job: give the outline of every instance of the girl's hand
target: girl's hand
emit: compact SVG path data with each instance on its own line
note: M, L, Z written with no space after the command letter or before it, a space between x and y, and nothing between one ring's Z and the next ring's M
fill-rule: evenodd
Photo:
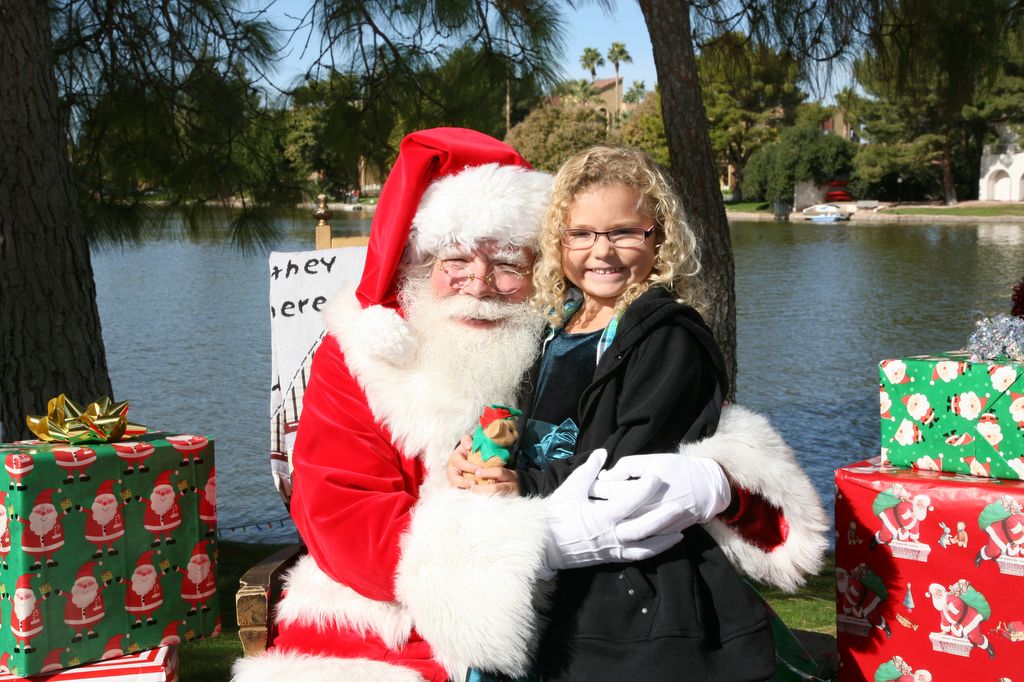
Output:
M492 483L480 483L474 482L473 492L485 494L497 494L509 496L519 496L518 478L514 469L502 466L494 467L480 467L475 471L477 478L496 481Z
M472 475L476 473L478 466L469 462L468 457L472 443L472 436L464 435L459 444L452 452L448 460L447 473L449 483L454 487L467 489L475 485L475 480L471 477L464 477L463 473Z

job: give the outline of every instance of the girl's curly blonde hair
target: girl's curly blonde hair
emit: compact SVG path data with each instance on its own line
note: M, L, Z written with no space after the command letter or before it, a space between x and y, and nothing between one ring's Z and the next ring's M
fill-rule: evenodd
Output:
M576 154L565 162L556 174L540 237L540 256L534 268L534 303L540 310L551 313L549 321L556 328L563 323L561 312L570 283L566 278L562 266L560 233L568 224L570 210L578 195L589 190L605 186L620 185L633 189L639 194L638 209L654 217L656 221L655 257L651 274L645 281L630 285L617 300L615 310L617 317L633 301L652 286L662 286L672 292L678 300L691 306L703 315L706 305L703 287L697 276L700 268L696 238L683 219L680 202L664 172L646 153L629 147L598 145Z

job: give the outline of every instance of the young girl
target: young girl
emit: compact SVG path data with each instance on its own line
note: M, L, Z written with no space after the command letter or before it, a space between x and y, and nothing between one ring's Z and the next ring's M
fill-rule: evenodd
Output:
M698 311L703 307L694 235L683 221L678 200L661 170L646 154L632 149L598 146L571 157L558 172L541 239L541 256L535 270L535 297L542 309L551 311L551 329L519 405L522 410L517 473L520 494L547 496L597 447L608 450L607 469L626 455L674 452L681 442L696 441L715 433L727 382L722 355ZM762 601L744 584L711 536L699 525L685 529L682 542L654 558L630 564L607 564L559 572L547 629L536 657L538 671L544 680L619 680L640 674L644 680L769 680L775 671L774 650L768 615ZM729 504L728 486L711 486L712 516Z

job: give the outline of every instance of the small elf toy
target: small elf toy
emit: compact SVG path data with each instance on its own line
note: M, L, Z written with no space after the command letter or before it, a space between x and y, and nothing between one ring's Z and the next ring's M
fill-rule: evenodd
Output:
M469 462L485 467L500 467L507 466L511 457L511 447L517 442L518 435L514 420L521 415L521 411L502 405L490 405L485 407L472 436L471 452L468 457ZM493 484L497 481L475 476L469 473L464 473L465 477L475 479L478 484Z

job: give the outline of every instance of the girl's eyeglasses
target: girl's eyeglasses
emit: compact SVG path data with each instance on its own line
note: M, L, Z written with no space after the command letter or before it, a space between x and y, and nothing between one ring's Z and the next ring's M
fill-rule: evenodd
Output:
M634 247L641 246L653 233L656 225L652 225L646 228L638 227L624 227L606 231L599 231L577 228L563 229L560 233L560 241L561 245L571 250L590 248L596 244L598 237L603 236L613 245L619 247Z

